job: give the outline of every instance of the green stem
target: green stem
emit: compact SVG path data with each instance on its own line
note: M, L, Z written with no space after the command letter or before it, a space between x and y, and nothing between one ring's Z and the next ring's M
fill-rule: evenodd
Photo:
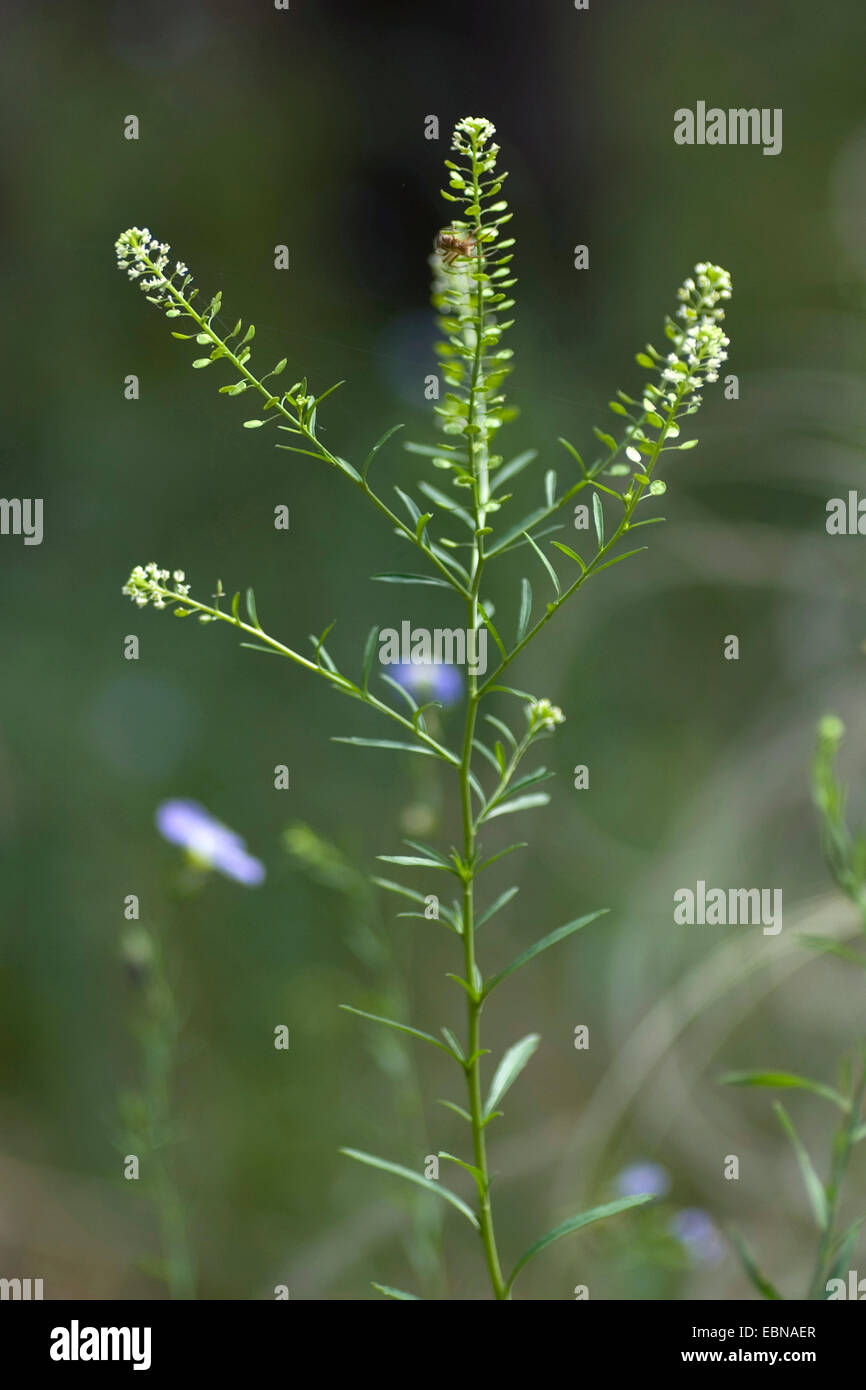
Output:
M462 818L464 875L462 917L465 978L468 987L466 1075L475 1167L478 1173L480 1233L492 1291L496 1300L507 1300L508 1292L501 1268L495 1236L485 1135L481 1077L481 1016L485 993L475 954L475 920L474 881L476 870L476 825L473 813L470 777L479 698L477 675L470 674L462 756L459 774ZM469 631L476 632L480 625L479 598L485 559L483 530L489 494L485 422L486 402L483 386L485 313L482 280L475 280L474 337L466 435L472 477L475 526L471 573L471 590L466 600ZM478 275L484 272L484 247L480 212L475 215L475 264ZM476 206L480 204L479 176L476 147L473 139L472 171Z
M465 874L463 892L463 932L465 979L469 988L468 999L467 1062L465 1066L475 1165L479 1173L479 1213L480 1231L492 1290L496 1300L506 1300L508 1295L499 1260L494 1228L486 1147L480 1066L481 1038L480 1024L483 1005L483 981L479 982L479 975L475 954L474 884L476 848L476 834L472 808L469 775L478 704L478 692L472 690L468 702L462 762L460 776Z
M827 1267L835 1237L835 1231L842 1189L854 1144L854 1134L860 1123L862 1105L866 1088L866 1065L852 1099L850 1108L845 1122L835 1137L830 1172L826 1186L828 1206L826 1222L819 1243L812 1280L807 1297L812 1301L826 1298Z

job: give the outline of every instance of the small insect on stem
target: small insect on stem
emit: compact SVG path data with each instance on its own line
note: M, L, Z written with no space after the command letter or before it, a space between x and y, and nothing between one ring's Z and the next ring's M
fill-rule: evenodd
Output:
M455 264L459 256L469 257L474 253L476 244L475 239L469 234L463 234L452 228L438 232L435 244L435 248L442 256L444 262L450 266Z

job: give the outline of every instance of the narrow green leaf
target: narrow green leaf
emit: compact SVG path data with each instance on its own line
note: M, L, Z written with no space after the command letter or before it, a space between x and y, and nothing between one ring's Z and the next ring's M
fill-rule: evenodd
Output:
M624 553L613 558L598 566L593 566L592 571L593 575L599 573L605 569L646 550L647 546L643 546Z
M397 584L419 584L450 589L453 587L445 579L435 576L427 576L420 574L391 572L370 576L373 581Z
M515 897L520 890L516 885L503 891L478 917L475 923L476 930L482 926L489 920L502 908Z
M490 978L485 986L485 994L489 993L494 987L508 976L545 950L563 940L609 911L609 909L600 909L570 922L552 932L528 948L502 971Z
M514 751L516 751L518 746L517 741L513 733L507 725L496 717L488 713L483 717L504 736Z
M375 457L381 449L394 434L404 427L403 424L397 424L386 431L377 441L373 446L367 456L362 466L362 477L366 479L367 472Z
M431 749L425 746L390 740L374 739L355 736L335 736L330 740L342 743L366 747L391 749L434 756L439 756Z
M831 1252L832 1263L827 1273L827 1280L837 1277L849 1268L861 1226L866 1220L866 1216L861 1216L854 1221L843 1233L835 1243Z
M507 463L499 467L494 474L496 487L516 476L526 468L537 456L537 450L529 449L519 454Z
M391 1028L414 1037L428 1042L441 1051L453 1056L452 1050L430 1034L382 1016L378 1016L345 1004L340 1004L339 1009ZM456 1060L461 1060L459 1054Z
M547 558L527 531L522 532L526 539L542 562L548 573L552 581L557 598L560 596L561 592L558 576Z
M770 1280L761 1272L747 1244L737 1231L732 1229L730 1233L731 1239L741 1263L752 1284L764 1299L771 1300L781 1300L782 1297Z
M529 1034L507 1050L494 1075L484 1107L484 1116L490 1115L502 1098L510 1088L537 1049L540 1042L540 1034Z
M527 847L527 842L517 842L491 856L478 865L476 872L477 875L484 869L490 866L501 858L521 848Z
M553 541L552 545L577 563L580 567L582 572L585 572L587 567L578 553L571 548L561 542Z
M555 1241L586 1226L654 1200L656 1194L641 1194L616 1200L610 1203L598 1206L565 1221L539 1239L521 1256L508 1279L507 1288L511 1289L517 1276L529 1261Z
M518 645L523 641L529 626L532 607L532 590L529 580L524 577L521 582L521 600L516 639Z
M572 456L576 461L581 469L582 473L586 476L587 470L585 465L577 449L568 441L561 437L557 440Z
M472 1122L472 1116L464 1108L449 1100L443 1099L438 1099L437 1103L457 1114L471 1124Z
M380 855L376 858L382 862L392 863L406 867L422 867L439 870L444 870L453 874L455 871L451 865L424 857L416 856L392 856Z
M750 1087L799 1089L808 1091L821 1096L837 1105L846 1113L850 1110L850 1104L846 1097L832 1087L795 1074L780 1072L743 1071L728 1073L719 1078L719 1084Z
M450 496L427 482L423 481L418 484L419 490L430 500L459 519L470 529L474 530L474 518Z
M372 1281L371 1286L386 1297L394 1300L413 1301L421 1301L418 1296L392 1287L373 1282Z
M458 1196L437 1182L426 1179L420 1174L403 1166L351 1148L340 1148L341 1153L361 1163L401 1177L446 1200L465 1215L475 1229L479 1229L479 1222L471 1208Z
M410 515L413 526L417 526L421 518L421 512L417 505L411 497L400 488L395 486L395 491L405 506Z
M598 542L599 551L604 546L604 515L601 501L598 491L593 491L593 519Z
M452 868L452 862L440 853L432 846L420 841L415 841L414 839L404 838L403 843L410 847L434 860L445 867Z
M370 630L365 645L362 667L362 689L366 694L368 690L369 678L376 652L376 644L379 634L379 625L374 625Z
M810 1158L798 1135L790 1118L780 1102L776 1102L773 1107L793 1147L818 1227L822 1231L826 1228L829 1215L829 1210L826 1192Z
M478 1167L459 1158L446 1151L439 1150L438 1157L447 1161L452 1162L471 1174L475 1180L479 1193L483 1193L486 1186L484 1175Z
M533 793L528 795L509 800L497 805L483 816L483 819L488 821L499 816L546 805L551 801L548 793Z
M248 587L246 591L246 607L248 616L251 623L257 630L262 631L257 615L255 595L252 588Z

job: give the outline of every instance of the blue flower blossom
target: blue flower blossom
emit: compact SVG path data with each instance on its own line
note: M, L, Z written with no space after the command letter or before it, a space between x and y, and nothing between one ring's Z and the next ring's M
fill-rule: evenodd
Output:
M725 1246L716 1226L706 1212L698 1208L687 1208L676 1213L671 1222L671 1232L680 1241L696 1264L715 1265L721 1260L725 1252Z
M211 816L204 807L195 801L183 799L171 799L161 804L157 810L155 820L160 834L169 842L183 847L194 861L210 869L214 869L240 883L251 886L261 884L265 877L265 865L247 852L244 841L234 832Z
M429 663L403 663L394 665L388 672L403 688L420 702L437 700L445 707L458 703L463 693L463 682L458 669L451 664L427 662Z
M669 1174L661 1165L645 1160L633 1162L622 1170L616 1178L616 1190L620 1196L625 1197L643 1194L651 1194L657 1197L663 1197L669 1190L671 1184Z

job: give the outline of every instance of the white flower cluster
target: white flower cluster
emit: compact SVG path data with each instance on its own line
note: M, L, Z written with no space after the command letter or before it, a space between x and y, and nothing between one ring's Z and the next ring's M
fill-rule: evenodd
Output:
M700 261L695 267L694 277L688 277L678 292L680 304L677 314L685 326L671 324L671 339L675 349L668 354L661 378L670 387L665 394L668 403L672 405L685 385L684 397L694 397L701 384L717 382L721 363L726 360L729 342L720 325L725 313L721 302L731 298L732 289L730 273L721 267Z
M165 273L169 263L170 244L157 241L148 228L131 228L121 234L115 244L119 269L125 269L131 281L140 280L140 288L148 293L164 291L176 275L189 276L188 268L183 262L177 261L174 269L169 275Z
M495 132L495 126L488 119L479 117L467 117L461 119L455 126L451 148L458 153L472 157L473 144L478 151L484 150L484 158L479 163L479 169L493 168L500 147L495 144L487 146Z
M186 597L189 593L190 586L183 582L185 578L184 570L176 570L171 573L167 570L160 569L154 561L144 566L135 566L121 592L132 599L138 607L143 607L150 603L156 608L161 609L167 606L166 598L179 597ZM170 578L175 586L169 590L167 582Z
M534 700L526 706L526 714L532 730L553 729L565 721L565 717L561 709L546 698Z

